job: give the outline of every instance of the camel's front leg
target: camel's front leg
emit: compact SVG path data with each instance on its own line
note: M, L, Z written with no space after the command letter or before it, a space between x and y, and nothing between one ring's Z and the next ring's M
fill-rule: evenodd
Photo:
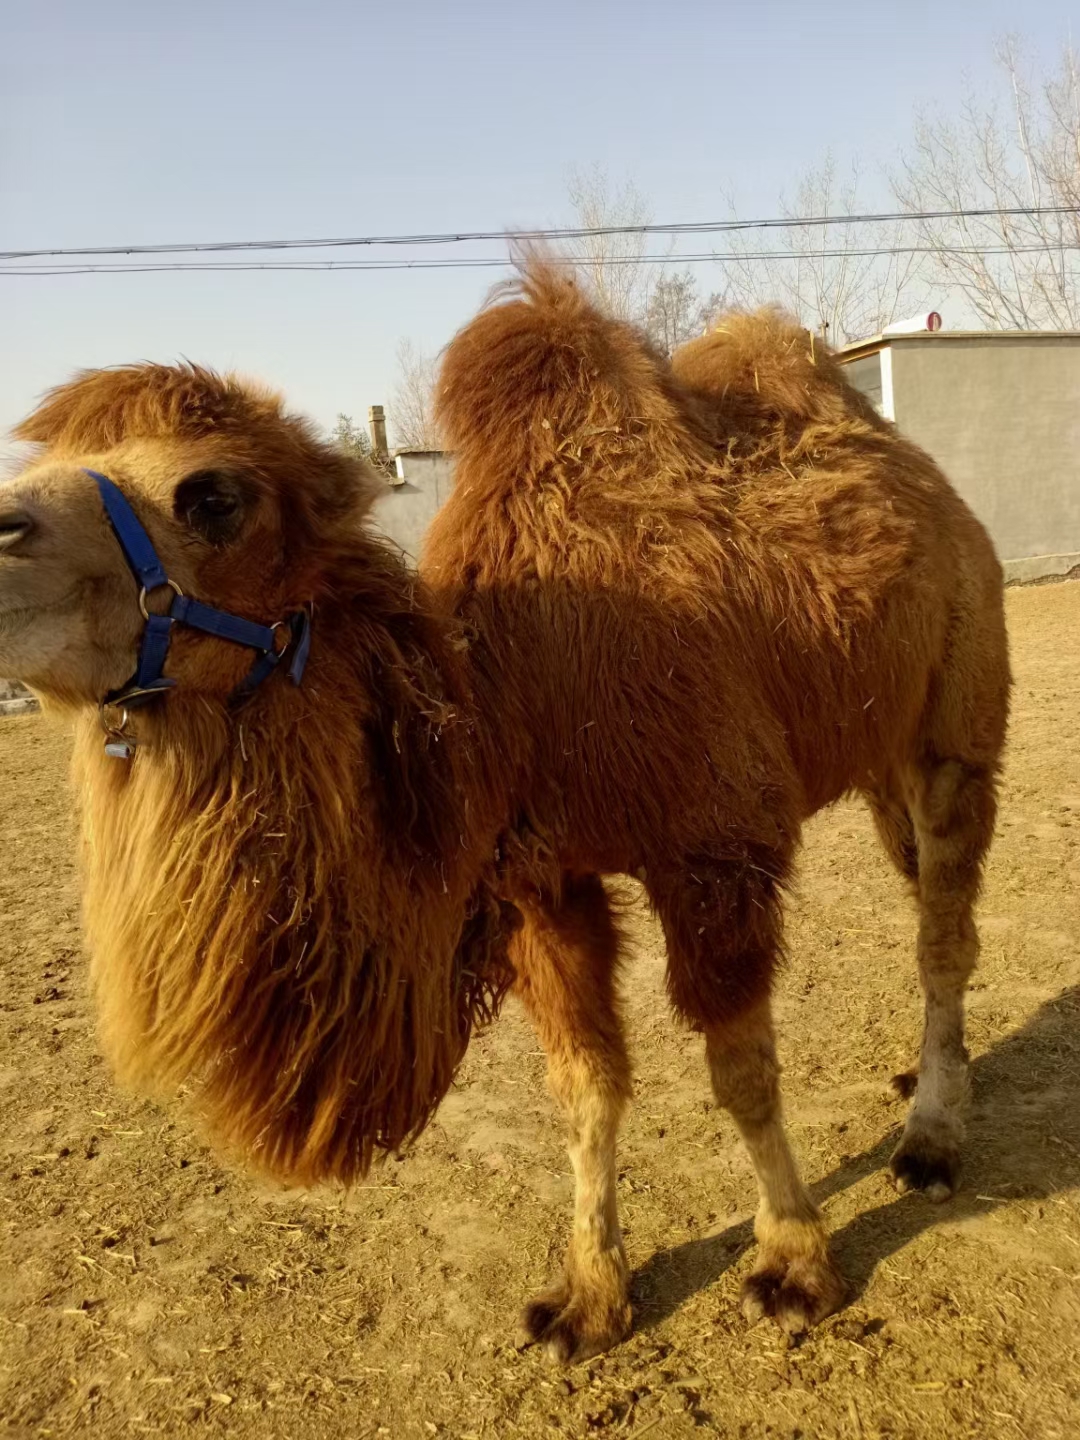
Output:
M514 961L518 974L518 991L531 1014L548 1058L549 1083L567 1118L576 1188L574 1224L562 1275L550 1289L525 1306L524 1323L529 1339L544 1343L553 1357L563 1362L578 1361L605 1350L628 1335L631 1322L627 1266L617 1214L615 1149L618 1126L630 1093L629 1065L614 988L620 942L599 877L566 877L560 897L546 905L521 905L526 923L514 942Z
M649 868L649 893L664 925L669 955L668 989L677 1010L703 1030L715 1100L731 1114L753 1163L761 1196L754 1229L759 1245L757 1264L743 1286L743 1311L752 1322L769 1313L790 1334L801 1333L833 1311L843 1299L844 1285L832 1261L823 1221L802 1184L783 1128L777 1063L769 997L780 948L781 920L779 878L788 871L789 855L760 845L729 857L705 850L689 856L680 868L655 864Z
M788 1333L800 1334L836 1309L843 1299L845 1286L830 1256L827 1234L818 1211L802 1184L783 1129L779 1092L779 1072L767 1000L726 1025L714 1024L706 1029L707 1056L716 1099L731 1113L749 1153L758 1179L760 1202L754 1229L760 1248L755 1268L744 1284L742 1306L751 1323L769 1313Z

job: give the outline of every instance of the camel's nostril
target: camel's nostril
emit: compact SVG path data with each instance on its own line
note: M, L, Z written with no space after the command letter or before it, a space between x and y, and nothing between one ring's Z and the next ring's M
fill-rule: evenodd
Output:
M29 515L24 512L6 512L0 511L0 552L11 549L29 536L33 529L33 523Z

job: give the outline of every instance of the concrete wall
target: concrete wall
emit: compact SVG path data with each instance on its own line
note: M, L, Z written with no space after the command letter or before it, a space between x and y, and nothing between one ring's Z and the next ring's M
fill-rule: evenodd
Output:
M18 714L37 709L38 703L23 686L16 682L0 679L0 717L11 714Z
M930 335L908 338L891 345L893 403L897 425L933 457L988 529L1011 579L1033 579L1067 572L1080 563L1080 336L1040 334L988 337Z
M395 483L387 483L386 494L379 498L372 513L373 524L402 548L414 563L418 559L424 536L432 518L448 496L453 481L453 458L445 453L430 451L402 451L395 458Z

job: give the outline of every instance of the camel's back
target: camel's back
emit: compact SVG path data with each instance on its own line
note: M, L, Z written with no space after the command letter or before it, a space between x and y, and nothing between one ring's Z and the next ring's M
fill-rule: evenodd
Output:
M562 784L638 808L671 791L715 793L719 771L732 779L726 810L737 809L736 790L760 811L761 789L771 784L809 810L856 783L915 720L946 638L951 597L958 586L993 587L994 559L981 530L926 456L899 438L845 382L835 362L775 315L741 318L684 350L672 368L633 329L602 316L561 275L533 270L520 298L485 311L448 347L440 394L442 421L459 466L454 491L433 524L422 565L427 577L482 633L494 700L507 714L507 733L541 736L542 762Z
M739 496L732 518L756 579L754 604L766 625L775 626L777 663L769 671L769 697L787 728L812 809L853 784L873 783L882 755L896 752L914 732L951 648L980 651L987 694L1006 682L1001 568L984 529L930 457L900 434L849 381L834 356L805 330L775 310L727 316L708 334L686 345L673 358L673 370L696 403L711 408Z

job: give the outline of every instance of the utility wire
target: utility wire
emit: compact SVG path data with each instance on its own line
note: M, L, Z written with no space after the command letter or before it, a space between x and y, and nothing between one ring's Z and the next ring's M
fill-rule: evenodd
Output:
M0 276L51 277L93 274L115 274L197 272L249 273L263 271L304 272L428 270L506 268L510 262L507 257L394 260L186 261L135 263L0 265ZM650 264L677 265L706 263L815 262L824 259L845 259L941 253L944 249L949 255L1003 255L1042 252L1052 248L1055 254L1080 251L1080 241L1050 246L1046 244L949 247L922 245L885 247L828 249L718 253L717 252L605 257L601 260L572 257L556 257L555 263L572 267Z
M733 220L653 224L541 228L511 232L497 230L354 237L193 242L149 245L134 244L111 246L14 250L0 251L0 261L217 252L396 246L447 245L510 239L526 242L575 239L612 235L679 235L721 233L754 230L783 229L959 219L1080 215L1077 206L1030 206L790 217L777 217L746 221Z

